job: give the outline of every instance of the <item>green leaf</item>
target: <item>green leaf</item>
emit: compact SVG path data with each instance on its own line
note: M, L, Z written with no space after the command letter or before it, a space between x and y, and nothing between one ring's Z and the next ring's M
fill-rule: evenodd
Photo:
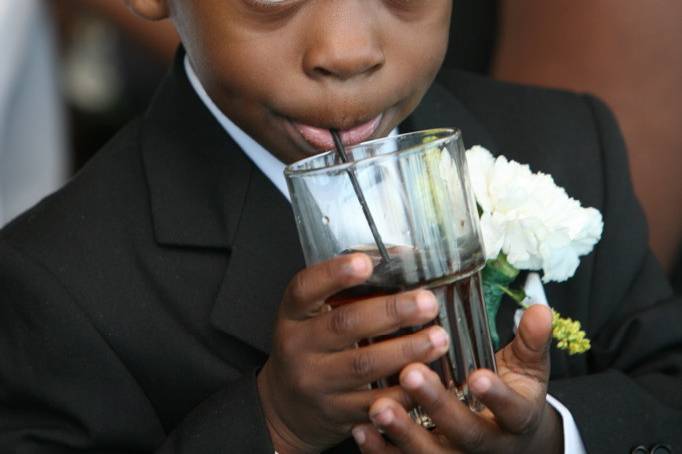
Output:
M503 295L508 292L513 292L507 288L515 279L520 272L508 263L504 254L500 254L496 259L487 261L486 265L482 272L482 285L490 332L492 341L495 349L499 348L500 341L495 322L498 310L502 300Z
M524 290L520 289L511 289L505 286L499 285L501 291L508 295L511 298L525 309L529 306L523 303L526 297L526 294Z

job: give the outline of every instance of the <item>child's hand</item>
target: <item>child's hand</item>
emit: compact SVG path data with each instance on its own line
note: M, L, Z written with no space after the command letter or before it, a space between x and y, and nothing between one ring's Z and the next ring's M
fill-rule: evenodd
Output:
M371 403L383 396L407 406L411 404L408 395L398 386L382 390L368 390L368 383L399 371L409 363L433 361L447 351L448 341L447 335L441 327L432 327L410 335L356 349L355 344L362 339L392 332L400 327L419 325L434 319L438 312L437 301L431 292L421 290L374 298L341 306L333 310L320 313L327 298L346 288L363 283L372 273L372 262L365 254L349 254L302 270L290 283L281 306L276 324L271 355L258 376L258 388L271 436L278 452L318 452L348 437L352 426L369 421L368 413Z
M551 313L547 308L535 305L525 312L515 340L496 354L499 376L487 370L480 370L471 375L469 384L473 392L488 408L480 414L473 413L443 387L438 377L423 364L410 365L401 372L400 383L438 426L436 432L432 433L415 424L401 406L391 399L381 398L371 406L370 414L377 427L381 428L392 442L386 442L374 426L367 424L354 428L353 433L363 453L516 453L535 452L544 453L563 452L561 417L545 402L549 372L549 352L551 324Z

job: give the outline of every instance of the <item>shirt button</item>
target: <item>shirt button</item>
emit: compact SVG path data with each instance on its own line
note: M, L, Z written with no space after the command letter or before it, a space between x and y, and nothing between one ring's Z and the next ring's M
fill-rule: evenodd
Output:
M643 445L640 445L632 449L631 454L649 454L649 450Z
M657 444L653 446L652 446L650 450L650 454L672 454L672 450L670 446L668 445L661 444Z

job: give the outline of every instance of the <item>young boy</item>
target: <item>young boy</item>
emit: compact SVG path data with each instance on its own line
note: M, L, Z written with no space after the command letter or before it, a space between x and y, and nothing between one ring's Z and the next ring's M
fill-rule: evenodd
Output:
M75 452L284 452L353 451L352 434L363 452L559 452L582 444L591 452L645 452L681 445L682 305L674 299L646 245L646 227L629 185L623 143L608 110L590 97L503 84L456 72L443 73L432 86L446 49L451 4L450 0L127 0L134 12L148 19L172 18L185 44L146 114L126 128L66 187L13 222L0 235L0 452L62 453ZM318 311L328 296L364 281L372 271L367 256L355 254L304 269L290 207L282 192L281 165L331 147L327 128L339 128L348 144L386 135L397 126L401 132L441 126L459 126L468 146L478 144L551 174L573 196L605 214L605 234L595 253L583 259L577 275L566 283L546 286L550 303L563 314L582 321L594 344L589 354L571 358L552 350L549 368L549 312L539 306L528 311L512 341L512 305L504 306L496 321L508 343L498 354L499 377L485 370L474 373L469 386L490 410L478 415L464 408L422 364L446 352L449 340L438 327L359 350L351 347L363 337L425 322L437 315L432 294L423 290L363 301L323 314ZM438 437L412 424L403 408L420 403L438 424ZM367 382L401 370L401 386L381 391L367 391ZM572 440L573 418L580 434Z

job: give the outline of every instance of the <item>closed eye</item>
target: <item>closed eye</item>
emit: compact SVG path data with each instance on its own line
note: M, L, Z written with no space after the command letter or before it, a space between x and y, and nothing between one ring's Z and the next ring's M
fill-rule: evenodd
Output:
M242 0L251 11L251 12L257 16L261 16L265 19L272 20L285 17L292 13L306 2L302 0Z
M409 11L420 10L431 7L431 0L384 0L388 5L401 10ZM442 0L433 0L433 2L438 1L444 1Z
M283 5L287 3L291 3L291 0L246 0L246 2L257 8L268 9L275 8Z

